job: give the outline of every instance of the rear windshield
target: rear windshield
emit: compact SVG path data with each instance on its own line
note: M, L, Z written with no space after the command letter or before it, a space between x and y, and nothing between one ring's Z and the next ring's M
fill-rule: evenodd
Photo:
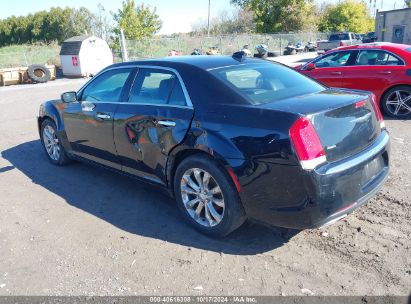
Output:
M263 104L282 99L323 91L326 88L305 76L289 68L276 64L267 62L259 64L247 64L210 70L211 73L241 94L250 104L255 105Z
M330 39L330 41L343 40L348 40L350 39L348 33L344 33L340 34L334 34L330 35L329 41Z

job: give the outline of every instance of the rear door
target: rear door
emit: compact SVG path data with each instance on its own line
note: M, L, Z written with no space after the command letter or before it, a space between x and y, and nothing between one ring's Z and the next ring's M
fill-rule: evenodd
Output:
M403 72L404 66L402 59L391 53L381 50L361 50L352 66L346 68L342 82L342 87L346 88L366 90L371 91L378 96L393 84L393 82L401 76Z
M352 64L355 60L356 55L357 51L337 51L323 56L318 59L314 61L315 69L309 70L303 70L303 73L319 81L325 85L331 87L342 87L342 79L346 70L346 67Z
M106 71L91 80L78 94L79 102L69 103L63 113L63 119L67 136L73 151L77 155L92 161L118 169L121 169L115 150L113 138L113 119L116 108L121 102L128 91L133 77L133 68L119 68Z
M122 165L122 170L126 172L149 180L155 183L166 184L166 164L169 153L175 146L182 142L190 126L194 111L189 97L181 78L176 71L164 68L147 68L143 67L139 70L126 102L119 105L114 117L114 139L117 152Z

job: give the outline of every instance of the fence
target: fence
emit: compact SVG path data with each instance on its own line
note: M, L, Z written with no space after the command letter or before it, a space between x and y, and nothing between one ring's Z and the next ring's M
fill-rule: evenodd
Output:
M59 65L60 63L59 55L60 47L57 45L41 46L18 46L8 47L1 51L0 52L0 68L11 68L15 67L28 66L32 64L52 64Z
M204 53L211 47L218 47L221 54L230 54L241 49L246 44L250 45L250 50L254 50L256 45L263 43L268 45L270 51L282 54L284 48L290 42L294 43L314 41L327 38L327 33L295 33L291 34L247 34L229 35L213 36L209 37L205 36L195 36L191 37L187 35L174 38L167 38L157 37L149 39L139 40L127 40L127 49L130 60L141 58L166 57L170 50L177 50L184 54L190 54L195 48L199 49ZM56 45L42 46L28 46L13 46L0 49L0 68L9 68L23 66L27 66L33 64L51 64L60 65L60 60L59 56L60 46ZM119 52L113 52L116 63L122 60Z
M328 35L325 33L302 33L280 34L250 34L226 35L206 37L207 36L198 36L192 37L188 36L184 36L173 38L155 38L140 40L127 40L127 49L130 60L141 58L145 58L162 57L167 56L170 50L180 51L184 55L190 54L196 48L201 50L203 54L211 47L218 47L221 54L230 54L241 49L246 44L250 45L250 50L254 50L256 45L263 43L267 45L269 50L278 54L282 54L285 47L289 43L306 42L315 41L319 39L326 39Z

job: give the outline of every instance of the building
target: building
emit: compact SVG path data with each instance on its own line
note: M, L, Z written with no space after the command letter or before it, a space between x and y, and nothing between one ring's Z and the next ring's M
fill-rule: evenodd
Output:
M405 9L400 9L385 11L377 11L376 18L376 34L379 42L380 41L407 44L411 44L411 8L403 8Z

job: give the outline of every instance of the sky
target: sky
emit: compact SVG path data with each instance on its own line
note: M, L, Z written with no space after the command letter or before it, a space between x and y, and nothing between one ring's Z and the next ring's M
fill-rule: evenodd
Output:
M157 8L157 13L163 22L163 26L159 34L169 34L179 32L188 32L192 30L192 25L202 20L207 20L208 0L145 0L144 3ZM97 6L100 2L107 11L115 11L121 7L122 0L13 0L0 0L0 19L6 18L13 15L18 16L36 12L42 10L47 10L52 7L67 7L65 6L76 7L85 6L92 12L97 13ZM233 11L234 7L230 4L230 0L211 0L211 18L217 15L222 11ZM402 8L403 0L377 0L377 8L386 10L395 8ZM315 0L319 3L334 3L339 0ZM366 0L367 3L375 0ZM136 0L137 4L142 1Z

